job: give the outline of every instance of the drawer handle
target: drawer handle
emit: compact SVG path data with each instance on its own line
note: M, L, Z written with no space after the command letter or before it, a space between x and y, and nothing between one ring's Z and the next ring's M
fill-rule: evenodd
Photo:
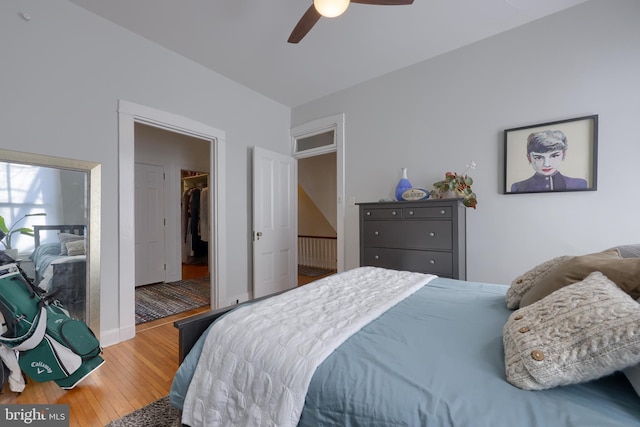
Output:
M377 236L379 236L380 232L379 234L379 231L374 231L374 235Z
M440 212L441 215L444 215L446 212L443 208Z
M366 214L367 216L371 216L371 212L369 211L367 211Z
M375 260L379 260L380 259L379 255L375 255L374 258Z
M412 215L410 216L414 215L414 210L413 212L412 210L408 212L410 214L408 215Z
M396 210L395 212L394 210L392 213L392 216L396 216L397 214Z
M429 235L431 237L435 237L435 233L434 232L430 232Z
M433 265L434 263L435 265L435 260L432 259L428 262Z

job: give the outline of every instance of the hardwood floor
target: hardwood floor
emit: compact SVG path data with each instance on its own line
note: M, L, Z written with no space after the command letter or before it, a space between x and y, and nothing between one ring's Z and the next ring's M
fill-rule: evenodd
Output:
M209 273L208 269L208 265L204 264L182 264L182 279L184 280L202 277L208 275Z
M7 383L0 397L0 404L70 404L70 427L103 426L168 394L175 373L178 367L178 331L172 326L175 320L205 311L209 307L203 307L188 312L136 326L136 338L105 348L102 355L106 363L84 380L72 390L64 391L53 382L37 383L29 380L25 389L21 394L11 392Z
M309 277L311 276L306 276L298 274L298 286L301 286L329 276L335 274L335 272L331 272L321 276Z

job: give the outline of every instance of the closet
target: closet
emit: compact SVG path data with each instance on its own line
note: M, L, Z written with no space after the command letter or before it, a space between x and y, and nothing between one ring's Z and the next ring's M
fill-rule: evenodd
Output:
M208 265L208 245L211 235L209 204L209 177L208 173L182 170L181 175L182 190L181 211L181 231L182 253L182 263L189 265L195 264L202 265Z

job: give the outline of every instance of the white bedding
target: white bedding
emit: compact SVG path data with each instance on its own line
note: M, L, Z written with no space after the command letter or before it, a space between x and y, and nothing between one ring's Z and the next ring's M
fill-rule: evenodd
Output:
M193 427L202 426L294 426L298 423L311 377L320 363L349 337L390 308L422 287L436 276L368 267L363 267L332 276L269 299L237 309L216 322L206 340L203 351L184 402L182 422Z

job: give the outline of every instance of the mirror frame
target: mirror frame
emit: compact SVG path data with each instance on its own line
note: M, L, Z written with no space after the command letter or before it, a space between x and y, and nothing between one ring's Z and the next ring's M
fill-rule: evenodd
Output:
M88 199L87 212L87 232L89 236L87 251L87 276L89 297L87 301L89 315L88 324L98 339L100 339L100 242L101 220L101 164L98 163L46 155L0 149L0 161L47 167L75 170L87 173L87 195Z

